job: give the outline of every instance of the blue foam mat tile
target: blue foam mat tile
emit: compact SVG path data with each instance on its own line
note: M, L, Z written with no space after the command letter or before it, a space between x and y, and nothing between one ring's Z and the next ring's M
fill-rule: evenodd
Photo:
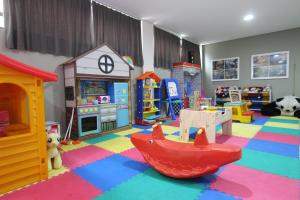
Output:
M235 198L235 197L225 193L217 191L218 190L207 189L201 193L200 194L198 199L196 200L239 200L239 198Z
M172 134L172 135L176 136L180 136L180 131L178 131Z
M270 118L262 117L255 117L254 121L251 122L251 124L256 125L264 125L269 119Z
M150 134L148 135L152 134L152 131L147 130L143 130L137 133L148 134Z
M151 125L147 126L138 125L134 124L133 126L132 124L132 127L142 129L149 129L153 127Z
M285 156L294 157L298 157L298 150L299 150L297 145L288 144L284 143L269 141L256 139L252 139L247 143L246 148L254 150L262 151L264 152L276 154Z
M103 191L106 191L137 174L142 173L150 167L144 164L130 159L126 157L116 154L111 156L101 160L99 160L79 168L75 169L74 172L81 177Z

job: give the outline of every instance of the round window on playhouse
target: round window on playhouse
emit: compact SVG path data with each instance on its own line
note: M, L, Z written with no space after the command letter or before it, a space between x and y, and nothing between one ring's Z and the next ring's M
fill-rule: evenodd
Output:
M106 74L108 74L112 72L114 68L114 62L112 58L108 55L102 55L98 60L98 64L100 71Z

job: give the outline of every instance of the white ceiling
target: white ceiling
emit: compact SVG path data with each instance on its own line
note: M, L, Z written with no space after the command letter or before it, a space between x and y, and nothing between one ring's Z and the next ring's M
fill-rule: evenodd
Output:
M185 34L187 39L197 43L209 43L228 40L288 29L300 27L300 0L95 0L102 4L139 19L150 21L161 28L179 34ZM249 22L243 21L243 17L250 13L254 14L254 19Z

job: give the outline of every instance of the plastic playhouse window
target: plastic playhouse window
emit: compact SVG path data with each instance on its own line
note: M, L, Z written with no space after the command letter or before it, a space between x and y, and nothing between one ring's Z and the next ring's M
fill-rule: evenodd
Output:
M7 83L2 83L0 86L0 111L6 111L8 114L8 120L0 121L0 125L2 128L2 136L10 136L29 133L30 132L29 119L29 102L28 97L25 91L20 87L16 85ZM3 130L4 127L4 132Z

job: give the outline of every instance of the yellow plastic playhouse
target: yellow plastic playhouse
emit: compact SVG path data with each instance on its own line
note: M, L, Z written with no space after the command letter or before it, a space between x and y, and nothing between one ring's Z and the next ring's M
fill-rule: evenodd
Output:
M45 126L44 98L43 85L43 81L57 81L57 75L53 73L47 72L19 62L1 54L0 55L0 111L9 115L9 121L5 127L4 132L0 137L0 194L2 194L25 185L48 178L47 163L47 152Z

